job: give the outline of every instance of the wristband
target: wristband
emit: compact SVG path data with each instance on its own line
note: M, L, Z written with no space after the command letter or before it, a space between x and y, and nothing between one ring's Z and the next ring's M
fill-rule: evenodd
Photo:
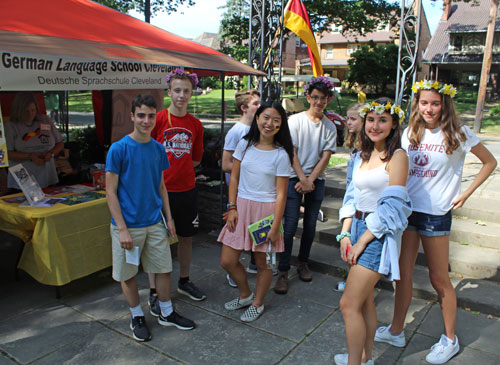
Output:
M237 206L237 205L233 203L229 203L228 202L227 207L228 210L232 208L236 208Z
M228 211L233 210L237 210L237 208L235 205L230 207L229 206Z
M349 232L341 232L340 234L336 236L337 243L338 242L340 242L343 238L348 237L350 238L351 236Z

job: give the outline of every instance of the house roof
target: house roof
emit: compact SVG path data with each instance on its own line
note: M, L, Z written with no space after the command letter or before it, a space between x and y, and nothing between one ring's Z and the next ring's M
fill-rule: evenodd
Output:
M474 5L474 1L466 3L462 2L453 3L448 21L441 20L438 25L424 54L423 63L440 63L444 64L453 63L467 63L472 64L481 63L483 58L481 54L449 54L448 51L450 40L450 33L477 32L486 32L488 23L491 0L481 0L478 5ZM500 63L500 54L493 54L492 63ZM495 27L496 31L500 31L500 19L498 12Z
M340 33L323 32L320 37L318 41L319 44L325 44L348 43L368 43L369 41L380 42L392 42L396 35L393 31L378 31L376 32L368 33L365 35L360 35L348 34L344 35Z

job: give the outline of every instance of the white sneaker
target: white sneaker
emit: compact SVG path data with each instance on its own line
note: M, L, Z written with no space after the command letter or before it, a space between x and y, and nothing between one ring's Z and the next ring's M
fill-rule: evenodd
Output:
M228 273L226 276L226 280L227 279L229 285L234 288L237 288L237 285Z
M342 354L338 354L334 356L334 360L335 364L340 365L347 365L348 363L348 354L346 353ZM371 359L366 362L362 362L361 365L374 365L374 361L375 360Z
M226 302L224 306L226 310L236 310L250 306L252 304L254 297L253 292L249 297L241 299L238 297L228 302Z
M374 339L377 342L384 342L392 345L396 347L404 347L406 342L405 339L404 331L397 335L392 334L390 331L391 325L387 326L382 326L377 328Z
M445 363L458 353L460 348L457 336L455 336L455 341L450 340L444 333L441 337L439 342L435 344L431 347L431 351L426 355L426 361L432 364L443 364Z

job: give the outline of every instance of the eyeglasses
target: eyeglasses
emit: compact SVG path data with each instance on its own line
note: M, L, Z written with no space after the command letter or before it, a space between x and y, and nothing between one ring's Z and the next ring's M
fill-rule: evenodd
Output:
M327 97L325 96L320 97L318 96L311 96L310 98L315 102L322 101L320 102L325 102L327 101Z

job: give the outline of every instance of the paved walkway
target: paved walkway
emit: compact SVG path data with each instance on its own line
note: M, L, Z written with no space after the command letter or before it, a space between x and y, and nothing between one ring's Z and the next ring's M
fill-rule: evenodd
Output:
M237 295L237 291L226 284L225 273L219 266L220 247L213 236L201 234L195 237L194 256L191 276L193 281L208 293L208 299L202 302L194 302L174 292L173 299L177 310L195 321L198 327L192 331L182 331L169 327L161 328L150 314L146 315L153 337L152 342L136 343L131 337L129 326L130 314L122 295L120 285L112 281L108 270L74 282L63 288L62 299L56 300L53 288L40 285L24 274L19 282L12 280L12 267L3 262L0 307L0 364L22 363L49 364L133 364L137 363L244 364L332 364L334 354L346 351L344 326L339 306L340 295L331 289L340 278L315 272L312 283L303 283L294 275L288 295L280 296L270 291L265 300L266 310L262 317L253 323L245 324L239 321L241 311L231 312L223 309L223 303ZM408 344L403 350L384 344L375 344L374 354L377 364L423 364L427 349L437 341L442 331L438 304L415 298L409 313L406 329ZM500 324L499 318L459 309L457 331L462 347L461 353L449 364L500 364L500 348L498 344ZM378 289L375 294L380 323L389 323L393 306L392 292ZM146 310L148 292L146 275L140 274L139 279L141 302ZM172 278L175 283L178 278L178 266L175 260ZM255 275L249 275L251 286L255 286ZM244 255L244 265L249 259Z

